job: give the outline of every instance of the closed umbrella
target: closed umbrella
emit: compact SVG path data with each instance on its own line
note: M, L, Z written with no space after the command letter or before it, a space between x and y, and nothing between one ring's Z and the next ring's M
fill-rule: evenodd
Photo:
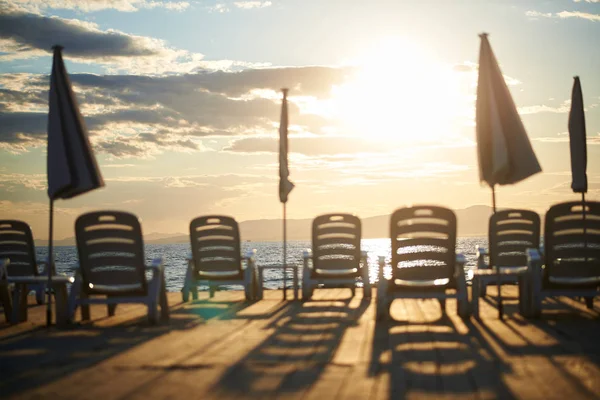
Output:
M488 184L492 190L493 211L496 212L495 185L507 185L519 182L541 171L541 169L515 105L488 40L487 33L482 33L481 37L476 108L476 131L480 181ZM498 271L498 281L499 317L503 316L502 298L500 288L500 275Z
M571 159L572 181L571 187L574 192L582 194L582 202L585 202L585 195L588 185L586 172L587 164L586 131L584 110L581 85L579 77L574 77L574 82L572 92L571 110L569 116L569 124L570 149Z
M49 98L47 166L48 196L50 201L49 232L49 256L48 283L50 288L53 267L53 209L55 199L66 199L74 197L105 185L90 145L86 126L78 107L62 57L62 46L54 46L53 64L51 75ZM48 294L47 325L51 324L50 290Z
M582 215L584 222L584 246L587 247L587 240L585 240L585 220L586 216L585 195L588 185L586 172L587 166L587 154L586 131L582 91L579 77L575 76L572 91L572 98L568 126L569 130L571 162L572 182L571 187L574 193L581 193L582 205L583 206Z
M283 205L283 290L284 298L286 298L287 282L287 249L286 208L286 204L288 200L288 196L294 187L294 184L289 180L288 155L288 118L287 97L288 89L282 89L283 95L279 133L279 174L280 178L279 187L279 195L280 201Z

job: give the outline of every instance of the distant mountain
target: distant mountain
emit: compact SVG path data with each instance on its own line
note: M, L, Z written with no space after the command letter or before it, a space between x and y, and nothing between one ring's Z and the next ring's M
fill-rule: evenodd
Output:
M481 205L477 205L463 209L455 210L458 222L458 236L487 236L488 220L492 213L492 207ZM282 219L263 219L239 222L242 240L257 241L280 241L282 237ZM389 236L389 215L382 215L362 219L363 238L384 238ZM312 219L293 219L287 221L287 234L288 240L310 240ZM183 233L175 234L150 233L145 235L145 244L166 244L185 243L189 242L189 236ZM73 237L61 240L55 241L55 246L72 246L75 242ZM38 240L35 245L42 246L47 245L47 241Z

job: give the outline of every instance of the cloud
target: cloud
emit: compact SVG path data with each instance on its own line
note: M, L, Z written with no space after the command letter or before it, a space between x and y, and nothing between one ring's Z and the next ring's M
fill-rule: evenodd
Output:
M259 8L263 8L268 7L272 5L272 1L243 1L239 2L234 2L234 4L237 8L246 9Z
M565 18L579 18L588 20L593 21L600 21L600 14L592 14L583 12L573 11L562 11L562 12L555 14L559 17L564 19Z
M209 12L224 13L229 12L230 10L226 4L222 3L218 3L213 6L208 7Z
M596 21L600 21L600 14L594 14L576 11L564 11L556 13L544 13L536 11L526 11L525 15L532 19L545 18L558 18L562 19L571 18L577 18L584 19L595 22ZM600 0L593 0L587 2L597 2Z
M599 3L600 1L600 0L583 0L587 3ZM581 0L572 0L577 3L583 1Z
M8 11L0 12L0 62L49 56L52 45L59 44L63 46L65 58L71 61L89 64L95 63L103 66L108 73L122 73L154 75L192 72L202 70L237 70L250 67L265 66L265 64L248 63L231 60L222 60L206 61L203 54L191 52L171 47L163 40L150 37L128 34L114 29L102 30L94 23L80 20L45 16L38 13L31 13L8 8Z
M122 0L13 0L12 4L19 7L24 10L33 11L38 11L46 9L61 9L76 10L86 12L92 12L110 9L125 12L135 12L144 9L148 9L161 8L176 11L182 11L186 9L190 6L190 2L182 1Z
M564 134L560 134L556 136L548 137L541 137L533 138L532 140L540 142L549 143L568 143L570 140L566 133ZM586 141L588 145L600 145L600 133L596 136L586 137Z
M220 72L161 76L74 74L70 76L93 143L99 151L118 157L150 157L165 151L203 151L202 138L263 136L277 132L280 109L280 87L287 86L295 88L291 93L289 111L291 122L290 131L295 134L323 134L322 129L335 123L325 117L300 109L303 100L326 98L332 87L346 80L349 72L346 68L306 67L302 68L273 68L256 70L252 69L236 72ZM47 120L48 75L22 74L0 74L0 146L13 152L26 151L29 147L44 146Z
M560 105L556 107L552 106L542 105L538 105L518 107L518 112L522 115L542 113L568 113L570 110L571 99L565 101Z
M320 155L337 155L361 153L375 153L387 151L389 149L380 144L364 138L351 137L329 136L321 137L317 136L311 137L289 137L289 144L290 154L295 154L297 153L311 156ZM271 137L256 137L237 139L233 141L222 150L225 151L247 153L274 153L278 152L278 137L275 136Z

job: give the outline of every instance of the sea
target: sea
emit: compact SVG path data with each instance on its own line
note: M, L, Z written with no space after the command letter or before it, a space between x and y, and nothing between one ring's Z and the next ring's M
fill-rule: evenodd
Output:
M145 256L148 264L157 257L162 257L164 262L167 285L167 290L171 292L181 291L187 266L187 258L190 253L190 244L185 242L180 244L145 244ZM243 255L249 250L256 249L256 261L257 265L278 266L283 265L283 242L254 242L246 241L242 243ZM378 275L378 257L384 255L388 261L391 257L391 248L390 239L362 239L361 244L361 249L368 252L369 273L371 282L376 282ZM457 252L463 254L467 260L465 271L467 281L471 281L473 268L476 264L476 246L482 246L487 247L487 237L464 237L457 240ZM72 275L78 264L76 246L59 246L54 249L57 272ZM310 241L288 241L287 246L287 265L301 264L303 251L311 247ZM265 269L263 285L265 289L281 289L283 285L283 271L275 269ZM38 261L47 259L48 247L36 247ZM287 286L291 287L292 277L292 272L288 269L287 278ZM221 288L221 290L232 290L241 289L240 285Z

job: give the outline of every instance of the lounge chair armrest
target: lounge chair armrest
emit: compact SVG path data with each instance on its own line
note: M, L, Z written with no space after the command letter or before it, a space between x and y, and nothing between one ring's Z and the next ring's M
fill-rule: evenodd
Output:
M153 270L154 272L164 270L163 258L162 257L158 257L158 258L153 259L151 265L147 266L146 265L146 269Z
M4 258L0 259L0 280L2 280L6 278L7 277L6 268L9 265L10 261L8 258Z
M244 259L248 261L255 262L257 251L256 249L252 249L247 251L243 258Z
M484 257L489 256L489 250L482 246L477 246L476 248L477 262L476 268L479 269L485 269L489 268L489 266L486 262Z
M528 267L529 266L535 264L539 264L542 262L542 258L541 254L539 250L535 248L528 248L526 252L527 256Z
M253 250L248 250L244 256L243 255L242 259L247 262L243 263L242 264L242 270L244 270L249 267L254 269L255 265L255 261L256 253L257 253L256 249L251 249Z
M361 251L361 255L362 267L368 267L368 252L366 251Z
M465 256L461 253L457 253L456 255L455 262L455 275L459 277L459 274L464 274L464 267L467 261Z
M379 278L379 280L385 279L384 276L383 272L386 265L386 256L382 255L380 255L379 257L378 255L379 270L378 274Z
M308 259L312 259L312 250L310 249L305 249L303 252L303 258L304 260Z
M303 262L304 268L313 268L313 264L310 262L309 261L313 259L312 249L305 249L302 256L303 258Z

